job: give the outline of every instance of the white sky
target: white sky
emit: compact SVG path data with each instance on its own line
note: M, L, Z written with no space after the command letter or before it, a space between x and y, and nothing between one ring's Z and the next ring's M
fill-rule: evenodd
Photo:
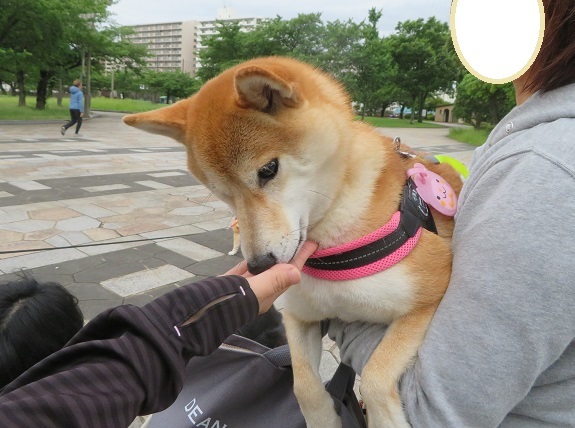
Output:
M301 13L309 13L322 12L322 21L346 20L350 18L357 22L367 19L368 10L372 7L382 10L383 14L381 19L379 28L383 35L392 33L397 23L403 21L434 16L441 21L448 22L451 4L451 0L381 0L377 1L361 0L179 0L118 0L116 4L109 9L116 15L112 17L119 25L130 25L176 21L197 20L208 20L215 19L220 8L226 6L235 11L240 18L257 17L263 17L272 18L278 15L285 19L290 19Z

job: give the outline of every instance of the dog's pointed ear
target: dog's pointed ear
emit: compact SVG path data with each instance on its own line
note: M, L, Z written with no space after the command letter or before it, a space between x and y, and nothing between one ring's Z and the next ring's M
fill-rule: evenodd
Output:
M290 107L297 107L302 101L301 95L297 92L295 83L287 81L273 72L258 66L246 66L238 69L235 73L235 85L237 96L237 102L241 107L252 108L265 112L272 112L278 107L282 105Z
M126 124L148 132L167 136L183 143L189 109L191 101L189 98L178 102L170 106L147 112L127 115L122 118Z

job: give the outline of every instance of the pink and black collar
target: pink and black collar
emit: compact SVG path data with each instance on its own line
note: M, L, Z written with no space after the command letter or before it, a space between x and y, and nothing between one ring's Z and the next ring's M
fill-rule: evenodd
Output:
M391 220L378 230L352 242L335 247L321 250L313 254L306 263L303 269L304 273L317 278L335 281L349 280L365 277L382 271L396 264L409 254L418 242L422 228L438 233L434 221L428 206L418 193L413 179L409 178L404 188L399 210L392 216Z

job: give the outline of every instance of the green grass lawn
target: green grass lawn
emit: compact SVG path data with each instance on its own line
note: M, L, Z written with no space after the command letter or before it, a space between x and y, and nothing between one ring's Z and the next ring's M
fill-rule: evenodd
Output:
M423 123L419 123L415 120L413 124L408 123L410 122L409 118L402 119L394 118L386 118L366 116L364 121L374 126L378 127L391 128L444 128L443 126L433 123L425 121ZM356 120L361 120L361 116L356 116Z
M65 120L69 119L69 98L62 99L62 106L57 106L57 99L52 97L47 100L47 107L43 111L35 109L36 99L32 96L27 97L27 105L24 107L18 107L18 97L6 95L0 95L0 120L53 120L58 119ZM118 111L125 112L142 112L156 109L167 106L164 104L157 104L147 101L128 99L113 99L101 97L94 97L91 101L92 110ZM443 126L427 121L419 124L416 120L411 126L408 118L404 119L373 117L366 116L365 121L377 127L394 128L443 128ZM356 116L356 119L361 120L361 116Z
M101 97L94 97L91 102L91 108L95 110L123 111L128 112L140 112L153 110L167 106L164 104L155 104L149 101L136 100L130 99L113 99Z
M6 95L0 95L0 120L52 120L58 119L65 120L69 119L69 98L62 99L62 106L58 106L56 97L47 99L47 106L45 110L35 110L36 99L32 96L26 98L26 107L18 107L18 97ZM92 110L101 110L135 112L147 111L166 106L163 104L155 104L148 101L144 101L128 99L112 99L100 97L93 97L91 103Z
M469 128L465 129L461 128L454 128L450 129L448 136L453 139L457 141L469 144L475 146L480 146L484 144L486 140L492 129L492 127L483 127L477 131L475 128Z
M68 99L63 100L63 106L61 107L57 106L57 99L49 99L48 101L46 110L41 111L34 108L36 101L35 97L27 97L26 101L27 105L23 107L18 107L18 97L6 95L0 95L0 120L43 120L60 119L65 120L71 118L68 109Z

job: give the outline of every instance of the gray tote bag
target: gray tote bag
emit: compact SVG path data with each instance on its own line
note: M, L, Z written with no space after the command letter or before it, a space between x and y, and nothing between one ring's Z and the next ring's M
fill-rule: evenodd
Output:
M189 428L196 427L219 428L305 428L306 425L293 391L293 375L288 345L284 345L274 349L270 349L249 339L233 334L213 353L205 357L193 357L186 368L186 379L182 391L171 407L152 416L147 428ZM366 428L366 422L353 389L355 373L350 367L340 364L332 379L326 385L326 389L332 396L336 410L342 418L343 428Z

